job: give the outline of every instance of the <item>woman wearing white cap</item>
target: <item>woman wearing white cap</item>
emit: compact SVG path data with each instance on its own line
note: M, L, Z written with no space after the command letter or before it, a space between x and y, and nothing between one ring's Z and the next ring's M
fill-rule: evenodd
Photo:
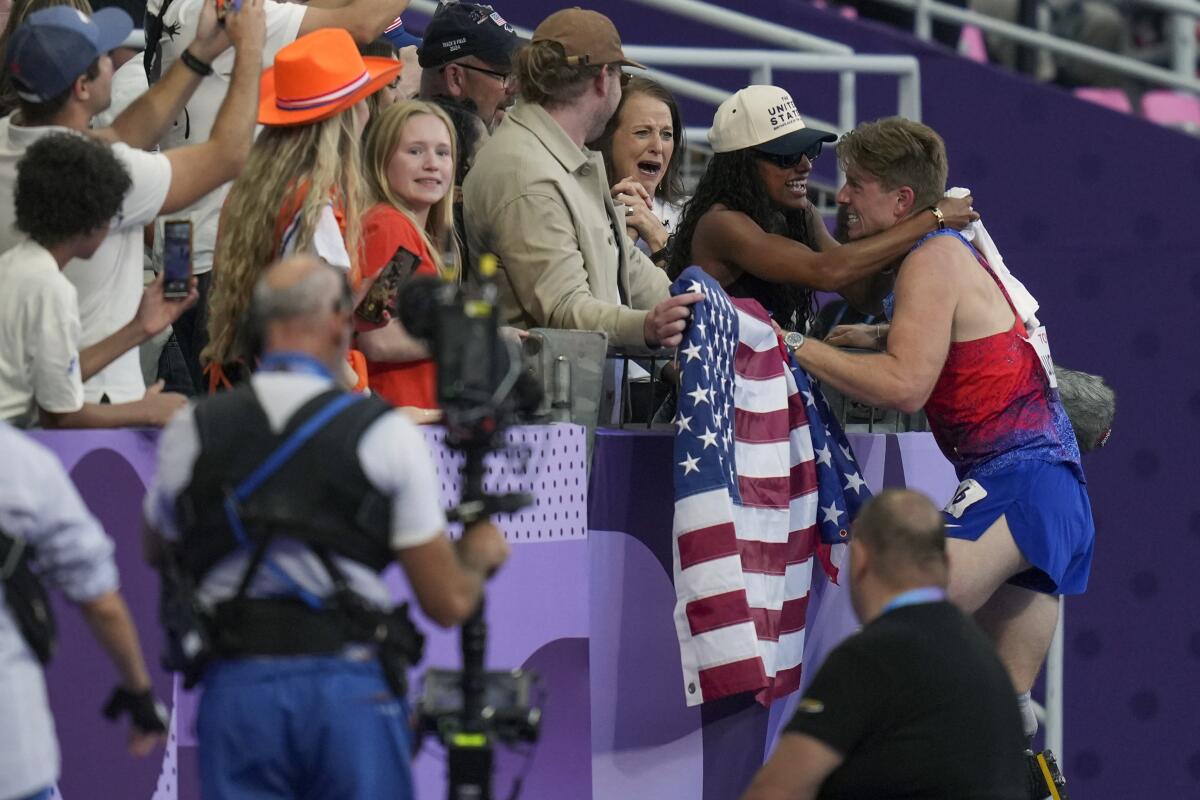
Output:
M719 280L730 295L758 299L783 329L803 331L810 319L812 290L840 291L853 303L869 306L883 298L872 298L868 278L888 266L926 234L941 227L962 228L978 216L970 208L972 198L940 200L936 206L879 235L840 247L811 207L807 195L807 180L824 143L838 140L833 133L806 127L788 93L779 87L758 85L739 90L719 107L707 137L715 153L679 223L667 268L672 277L695 263Z

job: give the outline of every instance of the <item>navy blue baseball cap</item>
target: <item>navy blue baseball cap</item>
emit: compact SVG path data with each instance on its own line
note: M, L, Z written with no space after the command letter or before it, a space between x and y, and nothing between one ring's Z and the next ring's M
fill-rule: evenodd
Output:
M510 68L513 53L526 42L504 18L489 5L442 0L424 31L423 41L418 50L418 62L422 68L438 67L463 57L475 56L487 63L506 69Z
M406 29L401 17L397 17L383 32L382 37L389 41L394 49L398 50L408 46L420 46L422 43L420 36Z
M113 7L102 9L90 17L71 6L57 6L34 12L13 32L5 58L5 68L9 71L19 97L28 102L41 103L59 96L101 55L121 46L133 29L133 23L126 11Z

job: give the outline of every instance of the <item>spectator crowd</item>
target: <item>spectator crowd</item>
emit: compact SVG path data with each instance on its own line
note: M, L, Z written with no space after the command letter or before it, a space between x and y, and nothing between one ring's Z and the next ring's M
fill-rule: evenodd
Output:
M804 369L853 396L912 411L934 402L949 431L962 410L954 391L977 382L968 365L937 383L961 331L1011 348L1035 440L1016 445L1059 467L1055 478L1075 492L1073 549L1050 564L1034 559L987 506L974 537L997 551L989 571L947 573L945 533L936 510L893 496L878 514L917 518L906 552L891 555L883 521L868 519L856 575L863 621L881 618L895 605L937 604L876 622L877 646L890 648L901 619L929 617L966 642L990 675L989 730L975 749L1000 751L995 786L1021 784L1019 754L1029 697L1062 591L1082 592L1090 562L1090 517L1074 440L1001 291L952 238L977 218L969 197L945 198L946 160L942 139L926 126L891 118L842 136L806 126L794 98L778 86L748 86L718 107L707 136L714 155L689 199L679 180L684 128L677 101L623 52L619 32L604 14L575 7L551 13L525 41L493 6L444 0L421 35L403 24L408 0L348 0L338 6L268 1L150 0L138 30L127 11L76 0L16 0L0 44L0 420L17 427L166 427L160 476L147 509L160 548L187 534L188 520L175 520L179 495L217 489L184 473L211 471L240 446L272 453L262 420L276 428L329 384L373 396L362 429L394 405L418 423L437 420L436 370L425 343L404 329L397 307L407 283L420 275L460 281L484 254L495 254L500 315L506 326L600 331L615 346L669 351L679 345L702 293L670 287L685 268L700 266L731 296L759 301ZM450 546L424 483L374 480L374 465L359 465L382 495L428 506L396 516L391 543L424 605L433 596L455 608L433 617L455 623L471 612L482 583L508 553L497 530ZM1001 638L1000 657L943 599L984 611L1012 595L1012 577L1046 578L1028 590L1046 593L1019 654ZM895 313L895 325L861 325L854 347L885 351L866 361L806 340L813 327L816 291L839 292L864 320ZM837 198L845 210L846 243L832 236L808 199L812 164L833 141L849 179ZM836 771L860 732L800 723L792 746L825 759L811 789ZM955 464L965 476L1009 445L1006 428L981 443L954 440ZM139 652L126 658L134 726L148 736L144 669ZM790 796L794 774L771 767L752 797ZM928 309L935 292L911 288L920 277L978 301ZM248 385L270 400L266 417L238 413ZM967 259L961 288L933 271L952 258ZM222 784L210 763L205 786L212 796L248 796ZM252 436L205 422L222 408ZM966 695L972 682L949 670L943 677ZM821 702L839 703L843 687L829 681ZM114 592L107 576L81 602ZM55 777L40 773L13 792L35 789ZM392 421L395 436L413 440L411 425ZM331 451L357 439L326 435ZM448 600L432 588L455 585L462 590ZM431 583L430 562L450 578ZM394 473L430 471L414 461ZM191 406L188 396L221 395ZM1025 705L1010 703L1013 682Z

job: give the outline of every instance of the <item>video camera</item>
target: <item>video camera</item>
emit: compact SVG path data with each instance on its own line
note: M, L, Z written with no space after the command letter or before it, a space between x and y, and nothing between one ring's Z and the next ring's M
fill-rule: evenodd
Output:
M518 342L500 333L494 276L498 265L493 255L482 256L478 271L462 284L426 277L412 279L399 296L399 316L408 333L426 342L437 368L437 391L446 429L446 444L464 453L463 488L460 504L448 514L451 520L469 525L498 513L512 513L533 502L529 494L488 495L483 485L485 455L504 446L504 431L520 413L533 414L541 400L541 387L523 368ZM428 669L417 706L422 731L436 734L448 750L450 800L492 800L493 741L511 744L537 741L541 714L534 698L539 686L537 674L520 670L485 672L484 665L487 632L482 600L479 609L462 626L463 671Z
M490 452L502 447L504 430L520 414L529 415L536 411L541 399L541 386L523 369L518 341L500 334L494 275L496 270L496 257L487 254L480 259L478 274L464 285L426 276L412 279L399 296L399 316L407 332L428 343L437 371L438 402L445 419L448 446L465 452Z

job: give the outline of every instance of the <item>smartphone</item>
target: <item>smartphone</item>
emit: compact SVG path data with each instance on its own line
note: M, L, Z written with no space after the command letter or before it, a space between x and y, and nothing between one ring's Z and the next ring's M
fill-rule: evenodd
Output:
M232 11L235 12L239 11L241 6L241 0L215 0L216 17L220 21L224 20L228 12Z
M388 315L394 318L398 316L397 302L402 288L415 273L420 263L420 257L402 247L398 247L388 264L384 266L356 310L357 316L368 323L379 325L384 323Z
M186 298L189 292L189 286L193 268L192 259L192 223L187 220L164 221L163 248L164 280L164 298Z

